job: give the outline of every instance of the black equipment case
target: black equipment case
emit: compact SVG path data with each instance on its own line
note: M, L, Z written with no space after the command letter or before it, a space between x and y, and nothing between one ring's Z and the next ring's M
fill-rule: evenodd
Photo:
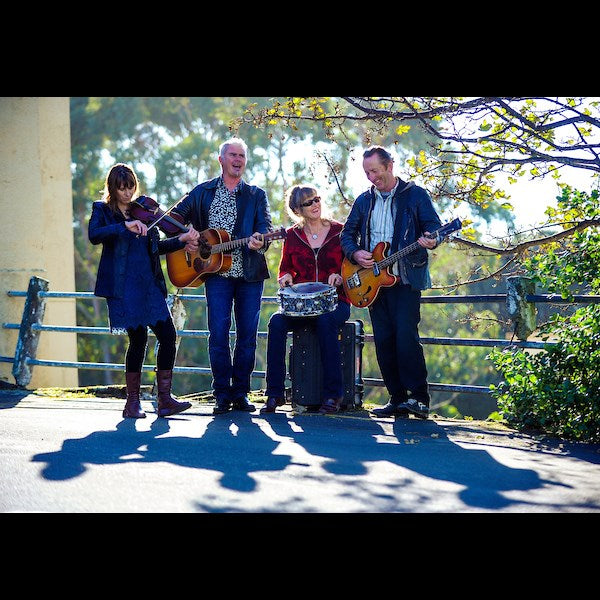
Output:
M302 407L306 410L317 410L322 403L322 366L320 358L320 351L314 323L308 323L303 326L294 330L289 352L289 377L291 381L291 391L290 398L292 406ZM341 356L344 386L344 394L341 409L355 409L361 407L364 390L364 385L362 377L362 350L364 343L364 324L362 320L347 321L340 330Z

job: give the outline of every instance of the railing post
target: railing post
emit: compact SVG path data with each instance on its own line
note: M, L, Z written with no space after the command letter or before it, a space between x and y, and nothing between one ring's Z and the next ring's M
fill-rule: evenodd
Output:
M47 292L50 283L46 280L33 275L30 280L23 312L13 364L12 373L18 386L26 387L32 379L32 368L28 364L28 359L36 357L40 331L31 329L33 325L42 325L45 309L45 298L40 297L39 292Z
M515 323L515 334L519 340L526 340L529 336L537 328L536 317L536 310L535 303L527 301L527 296L535 294L535 282L530 278L519 276L512 276L507 278L507 297L506 299L508 312Z

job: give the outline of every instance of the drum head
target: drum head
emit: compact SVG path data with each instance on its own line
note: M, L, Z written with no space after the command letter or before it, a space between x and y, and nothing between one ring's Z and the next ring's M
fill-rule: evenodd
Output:
M286 288L293 292L299 294L311 294L317 292L322 292L327 290L332 289L332 286L319 282L305 282L291 285Z

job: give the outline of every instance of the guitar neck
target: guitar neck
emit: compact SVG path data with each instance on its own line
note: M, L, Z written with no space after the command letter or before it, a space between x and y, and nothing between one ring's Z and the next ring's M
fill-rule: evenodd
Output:
M386 257L376 263L379 268L384 268L396 262L401 258L411 253L419 248L420 246L416 240L415 242L406 247L399 250L388 257ZM462 222L457 218L441 227L432 234L427 235L432 239L438 238L438 245L444 241L451 232L459 230L462 226Z
M247 244L251 237L247 237L245 238L232 240L211 246L210 254L217 254L225 252L241 246Z
M213 254L217 254L225 252L244 245L248 243L252 238L250 235L249 237L231 240L218 244L212 245L210 253ZM279 238L284 237L281 232L270 232L268 233L262 234L265 242L270 240Z
M407 246L376 263L381 268L385 268L391 265L399 260L403 257L411 253L420 247L417 241Z

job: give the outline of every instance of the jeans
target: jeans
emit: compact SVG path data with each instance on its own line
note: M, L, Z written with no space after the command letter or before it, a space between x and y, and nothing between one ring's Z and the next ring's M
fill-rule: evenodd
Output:
M286 361L285 363L287 333L306 324L307 321L315 322L321 355L323 378L323 399L343 397L344 391L339 334L339 330L350 316L350 304L340 301L334 311L313 317L291 317L279 312L274 313L270 319L268 327L267 356L266 383L266 396L283 398L285 389Z
M255 355L257 343L257 335L264 281L248 282L238 278L230 278L217 275L206 278L205 289L207 299L209 336L208 340L209 358L213 375L213 390L216 401L233 401L243 398L250 390L251 375L255 365ZM229 332L232 320L232 308L235 319L235 343L232 362Z
M369 308L374 338L377 359L384 382L393 402L401 402L406 400L409 394L429 406L429 399L426 364L418 330L420 319L420 306L421 292L412 290L408 285L397 284L389 288L381 287L377 299Z

